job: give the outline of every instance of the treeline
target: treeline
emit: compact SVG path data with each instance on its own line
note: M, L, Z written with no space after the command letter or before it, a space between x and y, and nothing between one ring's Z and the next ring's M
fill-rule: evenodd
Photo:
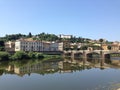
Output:
M0 51L5 51L5 44L3 40L0 40Z
M70 42L75 43L76 42L83 43L87 42L86 43L90 41L88 40L92 40L91 39L79 37L72 36L71 39L69 39L59 38L57 35L53 34L43 33L45 32L36 35L32 35L31 31L29 34L28 32L28 35L18 33L20 34L17 34L5 35L4 37L0 37L0 41L5 41L3 42L10 41L14 41L21 38L33 38L34 40L38 40L51 41L64 41L68 40Z
M40 34L35 35L34 39L37 39L47 41L55 41L59 40L58 36L54 34L50 34L46 33L48 34L44 33L40 33Z
M31 52L27 53L22 51L19 51L17 52L12 55L7 52L0 52L0 61L3 60L17 60L30 59L40 59L44 58L44 55L41 53L35 52Z
M36 52L30 52L18 51L13 54L7 53L9 52L2 52L4 51L0 52L0 61L11 60L9 61L14 60L19 60L17 61L22 60L31 60L29 59L36 60L36 59L40 60L38 59L43 60L45 60L54 59L52 58L57 59L62 57L59 55L47 55L42 53Z
M0 40L3 41L14 41L21 38L26 38L27 36L28 35L20 34L13 34L9 35L5 35L5 37L1 37Z
M72 37L69 39L71 43L90 43L88 42L92 39L87 38L77 37L73 36L75 37Z

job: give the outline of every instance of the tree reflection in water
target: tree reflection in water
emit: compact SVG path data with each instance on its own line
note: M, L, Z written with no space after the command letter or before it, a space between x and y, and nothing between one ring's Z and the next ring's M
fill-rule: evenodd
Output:
M42 75L48 74L59 73L64 73L71 72L71 73L76 71L80 71L85 69L89 69L99 67L100 69L100 63L99 65L100 60L98 59L87 59L86 63L83 63L84 60L81 58L76 58L76 61L75 59L67 58L63 60L52 60L48 61L34 60L29 60L13 61L6 61L0 62L0 75L3 75L3 73L16 74L20 76L24 76L26 74L30 75L32 73L36 73ZM109 68L110 66L110 64L107 60L106 65L108 65Z

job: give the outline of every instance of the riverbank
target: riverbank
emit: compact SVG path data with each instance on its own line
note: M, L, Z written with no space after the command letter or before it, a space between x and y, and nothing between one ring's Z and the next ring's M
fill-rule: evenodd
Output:
M0 52L0 61L8 60L12 61L10 60L21 60L34 59L46 60L54 58L54 59L57 58L63 58L59 55L49 55L37 52L29 52L17 51L19 52L15 52L14 54L11 54L7 52Z

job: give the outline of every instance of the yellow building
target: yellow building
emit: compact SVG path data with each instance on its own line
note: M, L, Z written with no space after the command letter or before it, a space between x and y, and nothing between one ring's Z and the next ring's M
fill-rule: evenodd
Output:
M108 45L106 44L102 44L102 49L104 50L108 50Z

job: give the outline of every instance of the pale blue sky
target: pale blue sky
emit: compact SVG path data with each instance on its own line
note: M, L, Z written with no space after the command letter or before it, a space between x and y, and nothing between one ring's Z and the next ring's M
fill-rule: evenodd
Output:
M104 38L108 40L116 40L120 41L120 0L0 0L0 36L3 36L7 34L14 34L18 33L27 34L30 32L33 34L37 34L43 32L47 33L60 34L70 34L83 37L94 39Z

